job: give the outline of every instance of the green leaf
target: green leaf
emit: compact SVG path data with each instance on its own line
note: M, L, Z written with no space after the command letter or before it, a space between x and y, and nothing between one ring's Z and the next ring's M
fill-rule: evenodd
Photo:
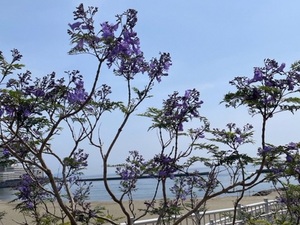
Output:
M14 64L11 66L15 69L20 69L24 67L26 65L22 64Z
M292 103L293 103L296 104L294 103L300 104L300 98L296 97L290 97L283 99L283 102Z

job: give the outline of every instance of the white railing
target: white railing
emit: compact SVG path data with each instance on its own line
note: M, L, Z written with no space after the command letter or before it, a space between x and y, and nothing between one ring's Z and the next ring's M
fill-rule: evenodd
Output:
M236 225L244 225L242 218L247 218L247 217L264 219L270 221L272 218L272 214L282 211L281 206L276 200L270 200L266 199L262 202L246 205L238 205L236 215L237 220L235 222ZM227 208L225 209L214 210L206 211L202 211L189 217L180 223L180 225L225 225L232 224L234 212L235 208ZM141 220L133 222L134 225L157 225L158 218L153 219ZM167 224L172 225L173 219L170 221L164 223ZM122 223L119 225L126 225L126 223ZM179 218L179 216L176 217Z

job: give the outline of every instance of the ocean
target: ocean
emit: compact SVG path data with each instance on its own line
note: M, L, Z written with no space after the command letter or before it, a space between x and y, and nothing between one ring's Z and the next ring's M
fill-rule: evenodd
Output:
M146 179L139 179L137 184L138 190L133 194L134 199L139 200L147 200L152 198L156 187L156 178L148 178ZM90 192L90 201L111 201L111 197L107 193L104 187L103 181L93 181L92 186ZM254 194L260 191L272 189L275 187L270 183L261 183L246 192L247 197ZM8 188L0 188L0 200L5 201L9 201L15 198L13 189ZM121 194L119 186L119 180L109 180L109 184L112 190L119 198ZM224 186L228 185L231 179L226 175L221 174L219 178L221 182ZM167 185L169 189L173 184L172 180L168 179ZM162 193L160 190L157 195L157 199L162 198ZM203 192L200 191L196 194L200 197L203 196ZM173 197L171 192L168 190L168 196ZM84 178L94 178L98 176L88 176ZM116 177L116 175L111 174L111 176ZM234 196L239 194L230 194Z

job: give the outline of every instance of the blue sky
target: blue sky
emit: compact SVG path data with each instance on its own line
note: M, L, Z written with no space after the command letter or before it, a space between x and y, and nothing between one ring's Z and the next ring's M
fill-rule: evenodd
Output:
M251 118L245 109L226 109L224 105L219 104L224 94L232 89L227 82L237 76L252 74L254 66L262 66L264 58L273 58L288 65L300 59L299 29L300 19L300 2L296 0L282 1L276 0L228 1L202 1L196 0L182 1L166 0L162 1L120 0L93 1L85 0L85 5L99 6L98 21L114 21L114 15L124 12L127 8L133 8L137 10L139 19L137 29L145 55L149 59L161 52L171 52L173 63L169 76L156 86L153 93L154 97L142 106L142 110L150 106L160 106L160 102L175 90L183 93L186 89L193 88L200 90L203 101L202 114L209 119L213 127L224 127L226 123L235 121L239 126L248 123L252 123L257 131L255 138L259 137L260 126L258 117ZM80 4L78 0L66 1L33 0L29 1L3 0L0 4L1 23L0 40L0 49L5 55L9 55L12 48L18 48L24 56L23 61L34 76L42 76L53 71L62 76L66 70L78 69L86 78L86 82L94 74L96 62L92 57L83 55L71 56L67 54L70 47L67 33L68 23L72 22L74 8ZM152 123L148 120L136 118L130 120L130 125L125 129L125 133L117 146L116 153L112 155L112 163L121 163L129 150L138 150L144 153L146 157L150 157L158 146L155 132L147 132L147 127ZM292 141L297 141L299 129L296 125L300 119L298 114L293 116L287 113L277 116L270 124L270 130L267 134L268 141L278 145ZM107 116L103 122L103 127L105 143L109 143L109 139L114 132L113 128L117 127L118 120ZM98 173L98 168L101 164L96 150L89 150L91 157L89 170ZM58 149L67 147L63 136L56 139ZM103 82L114 80L112 73L104 71ZM117 81L114 90L117 95L122 96ZM244 149L251 154L256 155L256 149Z

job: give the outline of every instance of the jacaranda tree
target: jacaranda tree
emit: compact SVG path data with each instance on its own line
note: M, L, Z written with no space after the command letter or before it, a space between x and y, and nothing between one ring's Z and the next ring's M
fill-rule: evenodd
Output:
M137 21L137 12L131 9L118 16L115 24L105 22L95 29L93 18L98 8L90 7L86 10L82 4L74 12L74 23L70 24L69 32L73 46L69 54L89 53L98 60L98 64L91 88L87 90L84 85L84 79L78 70L68 71L65 77L58 78L54 72L41 78L33 78L30 71L27 71L14 75L14 71L23 67L19 62L22 56L16 49L12 50L12 58L10 62L0 53L2 75L1 82L1 104L0 108L1 124L1 147L6 157L12 157L22 164L27 173L19 188L18 199L22 201L17 207L30 213L37 224L42 224L42 219L47 219L51 215L53 220L63 222L67 219L72 224L87 223L99 217L99 212L84 201L90 184L79 184L78 177L87 165L88 153L80 147L80 143L91 136L103 112L120 109L126 117L121 127L124 127L129 117L141 102L145 100L156 82L160 82L163 76L168 76L167 72L172 62L168 53L161 53L159 57L146 61L140 47L140 42L134 29ZM128 89L128 103L110 101L109 96L111 91L109 85L100 83L100 71L103 66L108 66L116 76L125 78ZM68 147L65 158L60 156L60 149L54 149L51 144L55 137L65 131L67 128L73 140ZM58 215L44 207L45 215L40 215L38 211L42 206L46 206L46 201L57 202L61 211ZM49 157L56 160L61 169L57 179L45 158ZM101 149L103 161L103 168L107 167L108 158L120 133L118 133L105 154ZM136 76L144 76L145 83L141 90L131 86L131 82ZM43 172L46 179L40 179L32 172L37 168ZM83 129L75 130L77 125L81 125ZM108 217L101 218L112 222ZM50 182L46 187L43 182ZM88 119L93 116L94 122ZM104 171L105 179L108 173Z
M265 67L255 67L253 77L237 77L229 83L235 86L236 91L225 95L223 102L229 107L247 106L251 115L262 115L261 146L254 150L253 125L247 124L241 127L230 121L224 129L210 127L208 120L200 111L203 102L200 97L200 92L193 88L181 92L176 91L169 95L160 108L149 107L147 111L139 115L153 120L149 130L154 130L158 133L160 148L156 149L151 159L145 159L141 153L130 150L128 157L123 164L116 166L116 172L120 177L120 194L114 192L109 183L108 168L112 154L123 130L142 102L151 97L153 88L166 76L172 63L169 53L160 53L159 57L148 60L144 57L135 28L137 21L137 11L130 9L116 17L116 22L106 22L96 25L94 20L98 9L94 7L85 8L81 3L74 12L74 22L69 24L69 33L72 46L69 54L87 54L97 59L97 64L91 85L87 88L84 82L86 78L77 70L67 71L65 77L58 77L54 72L42 77L33 77L30 71L15 72L25 67L20 63L22 56L15 48L10 61L0 53L1 80L0 99L0 146L3 152L2 162L9 163L19 162L26 172L17 188L17 209L32 219L28 223L43 224L85 224L120 223L114 215L106 215L102 207L95 207L90 204L88 197L92 183L81 182L80 178L88 164L88 151L82 147L82 143L87 143L99 151L99 158L102 162L104 186L111 199L119 206L128 225L148 214L155 214L159 218L157 224L173 223L178 224L192 214L196 214L195 221L198 225L202 216L199 211L206 210L205 205L208 200L219 195L231 193L240 193L235 203L235 208L246 191L267 180L278 180L284 175L299 177L298 166L298 144L294 142L280 146L274 146L266 141L267 122L278 113L285 111L296 112L299 108L299 67L296 62L287 72L284 64L279 65L275 60L265 60ZM134 208L134 192L139 188L139 178L145 175L149 176L157 183L152 198L145 201L145 207L141 209ZM102 82L100 70L105 66L116 76L124 81L126 100L122 101L112 98L110 85ZM102 140L99 127L104 114L118 111L121 119L119 126L108 144ZM61 134L68 135L71 139L67 146L63 146L63 152L54 145L56 138ZM258 170L252 174L246 174L246 165L256 163ZM59 174L52 170L49 161L56 161L60 168ZM259 156L255 159L244 152L251 147ZM230 177L230 182L224 183L220 178L224 174ZM206 174L192 168L204 166ZM263 173L265 168L272 172L267 177ZM136 78L142 79L144 84L135 83ZM282 155L286 157L284 167L281 163ZM173 183L172 187L166 186L169 178ZM159 190L162 194L162 199L157 200ZM36 171L42 171L43 177ZM199 190L204 193L199 197ZM234 214L233 225L236 218Z
M237 77L230 83L236 87L237 91L233 93L229 93L225 95L224 101L228 107L233 107L246 106L249 110L250 115L260 115L262 119L261 132L261 145L257 151L259 157L258 164L260 168L257 172L257 178L265 168L268 172L266 178L275 184L275 188L278 188L278 183L282 184L282 189L287 191L283 193L279 191L280 199L288 209L289 214L284 221L294 224L299 223L299 213L295 213L295 205L298 205L298 201L288 201L299 195L293 190L293 184L299 182L299 142L294 140L289 140L289 143L277 146L269 142L266 138L267 124L276 114L284 112L291 112L293 115L300 107L299 89L300 81L299 61L292 64L288 71L284 62L280 64L276 61L272 59L265 59L263 67L254 67L254 76L249 78L245 77ZM281 128L277 128L279 133ZM294 192L294 197L291 196Z

